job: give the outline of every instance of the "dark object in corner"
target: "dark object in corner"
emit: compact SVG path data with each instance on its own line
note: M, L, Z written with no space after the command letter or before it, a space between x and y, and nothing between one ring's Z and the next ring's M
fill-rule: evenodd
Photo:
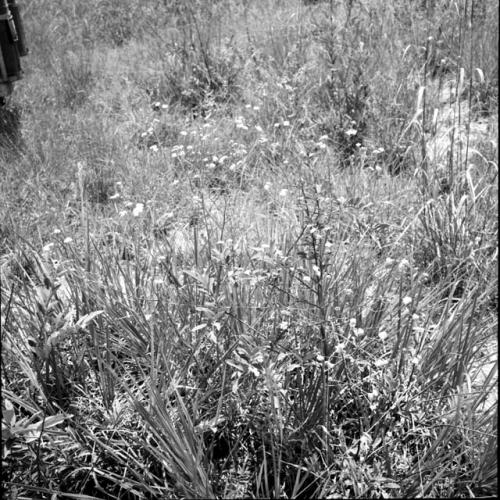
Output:
M25 38L24 30L19 7L14 0L0 0L0 105L5 104L5 98L13 91L13 82L22 78L22 71L20 61L20 57L27 55L28 51Z

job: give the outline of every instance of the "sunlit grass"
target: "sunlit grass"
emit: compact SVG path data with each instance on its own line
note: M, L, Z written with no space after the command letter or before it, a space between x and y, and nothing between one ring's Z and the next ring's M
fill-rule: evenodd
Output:
M147 5L129 0L120 9L108 2L85 6L69 3L56 10L51 2L37 0L24 14L34 48L10 104L21 110L23 143L1 151L0 255L2 320L2 478L9 489L25 496L65 495L76 498L157 498L482 496L495 494L497 479L497 150L495 93L469 85L479 66L499 55L486 30L499 25L494 15L484 18L484 30L471 18L470 2L457 2L455 10L421 9L408 2L343 3L266 1ZM441 101L436 77L443 69L441 59L453 61L445 76L465 93L462 102ZM473 102L482 109L480 133L465 128ZM441 60L425 50L427 36L439 37ZM482 67L482 83L495 87L493 67Z

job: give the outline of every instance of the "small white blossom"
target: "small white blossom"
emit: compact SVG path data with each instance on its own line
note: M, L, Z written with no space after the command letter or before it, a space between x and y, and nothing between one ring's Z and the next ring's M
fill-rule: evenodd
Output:
M387 339L388 337L388 333L385 331L380 331L378 335L379 339L383 341Z
M132 213L134 217L138 217L143 211L144 209L144 204L142 203L137 203L135 207L132 212Z
M415 356L411 359L411 363L415 364L413 365L417 365L419 364L421 360L421 356L417 355Z
M346 344L344 343L339 343L335 348L336 353L340 353L344 351L346 346Z
M356 328L355 327L354 332L357 337L359 337L363 336L365 332L363 328Z
M398 267L399 271L402 272L407 268L410 268L410 264L408 260L406 259L402 259L399 264Z
M49 253L52 249L54 245L52 242L47 244L42 248L42 252L47 253Z
M345 350L345 344L344 342L340 342L342 343L336 345L335 347L335 351L338 355L339 354Z

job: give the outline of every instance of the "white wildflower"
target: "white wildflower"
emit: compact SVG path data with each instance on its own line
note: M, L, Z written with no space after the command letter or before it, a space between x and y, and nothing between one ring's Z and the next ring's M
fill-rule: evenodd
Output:
M355 327L354 332L357 337L362 337L365 333L364 329L362 328L356 328Z
M399 264L398 267L399 271L402 272L406 269L409 268L410 268L410 264L408 260L406 259L402 259Z
M142 203L137 203L132 212L133 216L136 217L137 217L143 212L144 208L144 204Z
M54 245L52 242L47 244L42 248L42 252L45 253L50 253Z
M388 337L388 333L385 331L380 331L378 335L379 339L383 341L387 339Z
M344 343L339 343L335 348L336 353L341 353L345 350L346 344Z

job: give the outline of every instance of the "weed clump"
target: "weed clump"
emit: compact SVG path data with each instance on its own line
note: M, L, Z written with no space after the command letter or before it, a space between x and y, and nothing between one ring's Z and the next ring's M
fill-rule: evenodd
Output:
M91 55L86 52L81 51L77 52L68 52L60 62L59 66L56 71L59 90L57 96L61 101L62 106L72 109L82 106L88 99L95 81L92 66Z

